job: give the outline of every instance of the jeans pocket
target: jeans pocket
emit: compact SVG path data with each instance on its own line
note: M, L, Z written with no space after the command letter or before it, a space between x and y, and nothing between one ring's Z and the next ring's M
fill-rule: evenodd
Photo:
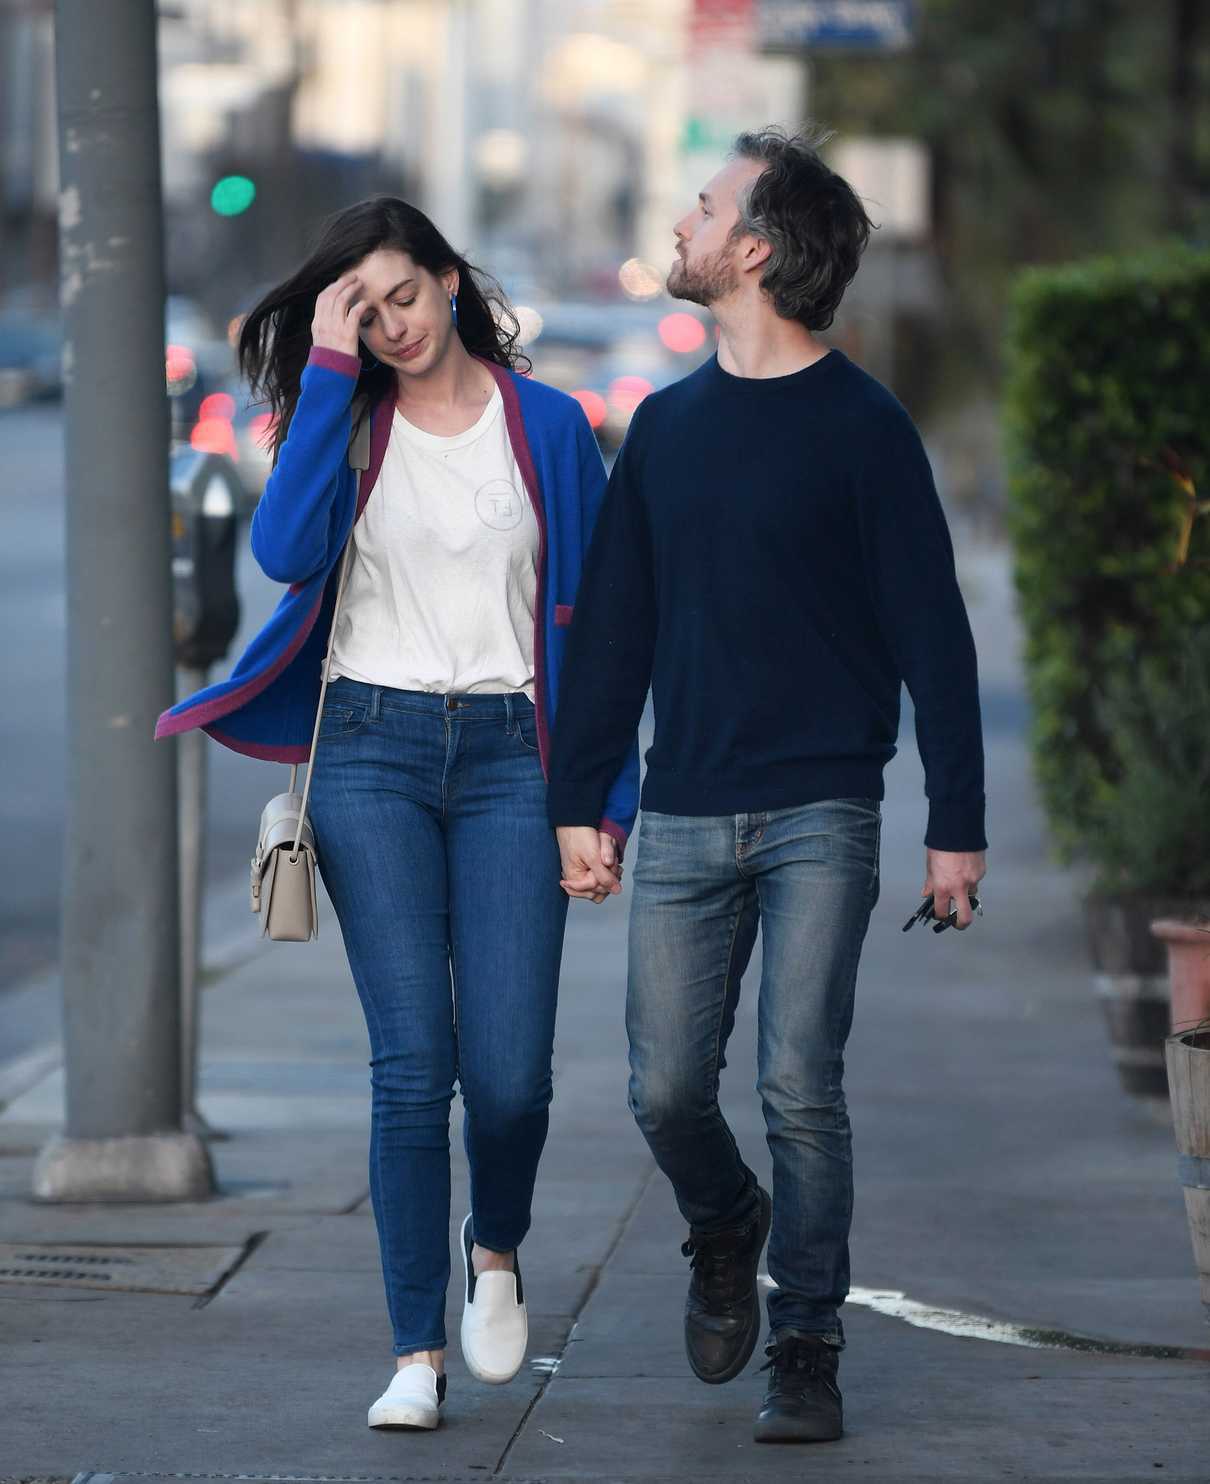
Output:
M320 724L320 741L351 735L359 730L366 722L369 710L368 706L343 699L330 699L325 701Z
M874 798L860 797L831 799L823 806L827 811L827 832L831 857L838 862L847 862L851 869L868 869L870 880L876 880L878 874L882 818L881 801Z
M523 694L514 698L510 733L518 739L525 750L535 754L539 754L539 747L536 709Z

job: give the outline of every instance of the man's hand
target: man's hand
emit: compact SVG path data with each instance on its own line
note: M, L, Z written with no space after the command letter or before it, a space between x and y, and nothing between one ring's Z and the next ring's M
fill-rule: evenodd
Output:
M561 856L562 870L561 885L569 897L589 900L599 904L610 895L620 893L622 868L618 858L618 847L613 837L592 827L558 827L556 834Z
M956 905L957 911L956 928L961 931L970 925L973 915L968 896L975 894L978 885L986 873L985 852L951 852L928 849L926 853L926 880L921 897L933 896L933 913L938 920L944 919Z

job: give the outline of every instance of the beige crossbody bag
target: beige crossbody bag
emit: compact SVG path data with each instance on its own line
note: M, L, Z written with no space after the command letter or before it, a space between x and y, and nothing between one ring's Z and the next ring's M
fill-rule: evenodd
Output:
M310 792L325 698L331 671L332 639L340 613L353 549L352 531L343 552L308 761L305 787L301 794L297 791L298 766L291 766L288 790L272 798L262 811L257 848L251 863L251 910L261 915L263 935L275 941L306 942L318 936L316 877L317 857L314 832L307 818ZM371 422L367 398L354 405L353 431L348 450L348 462L363 478L369 463Z

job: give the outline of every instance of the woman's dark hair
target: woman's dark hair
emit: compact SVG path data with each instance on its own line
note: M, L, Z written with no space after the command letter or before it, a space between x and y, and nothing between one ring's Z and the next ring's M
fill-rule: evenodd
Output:
M752 234L769 243L771 252L760 281L780 317L796 320L812 331L829 327L845 291L855 275L873 227L860 201L848 183L828 167L818 152L828 135L790 134L776 127L740 134L733 145L734 155L767 165L738 200L740 219L733 235Z
M267 292L245 318L240 331L238 353L240 369L257 398L268 403L275 417L274 455L284 441L299 396L301 379L312 345L311 327L316 299L322 290L375 250L385 248L406 252L419 266L436 275L455 268L459 271L457 331L467 351L502 366L529 370L529 362L518 349L519 326L498 283L476 269L458 254L423 212L397 197L378 196L345 208L329 218L312 253L288 280ZM375 361L362 344L357 349L362 367L357 390L376 402L386 393L396 373Z

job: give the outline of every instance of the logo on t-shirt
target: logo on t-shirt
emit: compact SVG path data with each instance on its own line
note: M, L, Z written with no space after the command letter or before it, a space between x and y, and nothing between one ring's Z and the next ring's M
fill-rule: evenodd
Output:
M502 479L493 479L481 486L475 494L475 508L477 516L484 525L499 531L507 531L515 528L521 521L523 514L522 496L509 481Z

